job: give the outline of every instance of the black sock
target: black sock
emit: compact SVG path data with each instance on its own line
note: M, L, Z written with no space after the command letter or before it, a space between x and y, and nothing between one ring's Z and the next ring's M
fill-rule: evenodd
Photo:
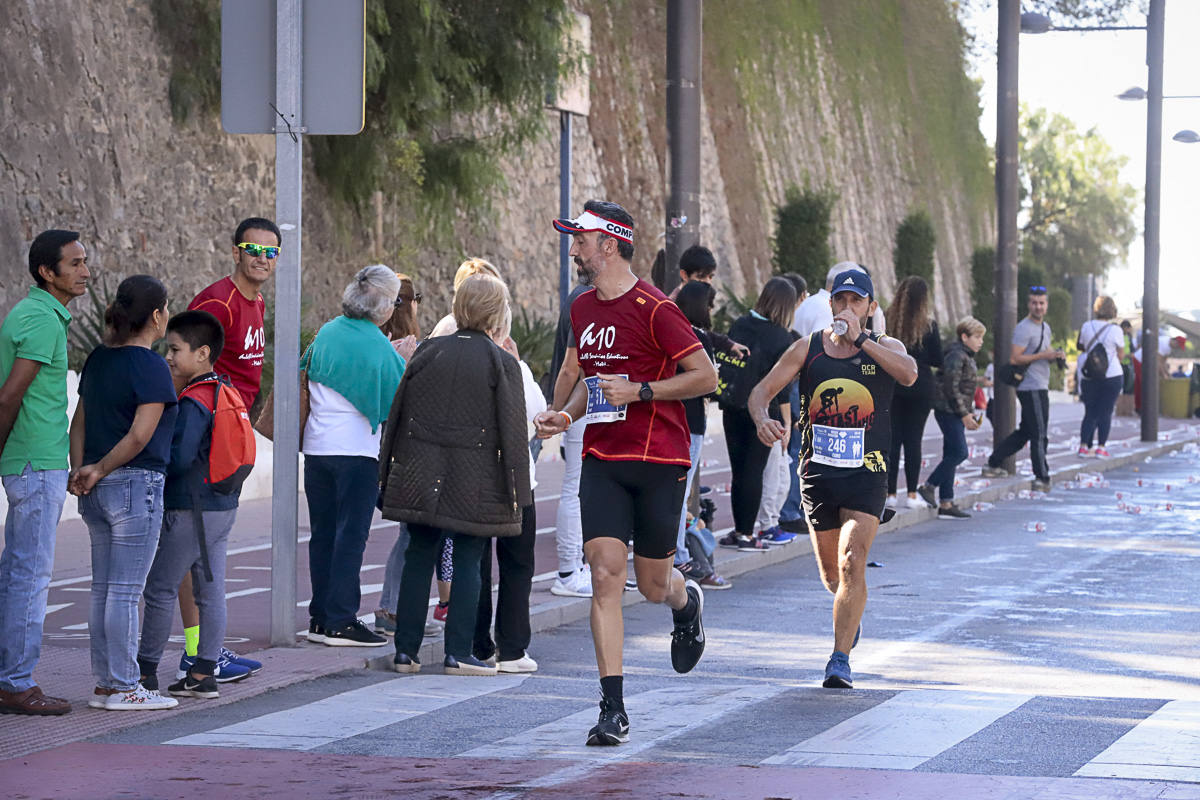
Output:
M608 699L615 701L620 708L623 709L623 675L613 675L600 678L601 690L603 696Z
M689 592L687 595L688 601L682 609L672 610L673 619L675 623L688 622L694 619L698 609L698 603L695 597Z
M564 571L559 571L558 574L559 578L563 578L564 579L572 575L574 571L562 572Z

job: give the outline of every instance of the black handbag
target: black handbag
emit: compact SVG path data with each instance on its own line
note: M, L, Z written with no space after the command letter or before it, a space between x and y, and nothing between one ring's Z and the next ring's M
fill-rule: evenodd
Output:
M1019 386L1025 377L1028 365L1017 365L1011 364L1002 365L997 371L997 376L999 381L1005 384L1015 387ZM1034 354L1041 352L1042 345L1044 341L1045 328L1045 324L1043 323L1037 349L1034 352Z

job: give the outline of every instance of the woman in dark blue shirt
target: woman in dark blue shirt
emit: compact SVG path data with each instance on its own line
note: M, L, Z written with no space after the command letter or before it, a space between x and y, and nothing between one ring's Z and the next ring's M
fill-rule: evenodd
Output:
M97 682L89 707L113 710L147 710L171 708L179 702L142 685L136 658L139 600L157 547L163 512L163 490L177 408L173 382L164 359L150 348L164 334L168 318L166 288L155 277L137 274L122 281L112 304L106 312L106 340L90 354L81 372L78 403L71 426L69 491L79 496L80 513L90 532L92 567L91 606L89 617L92 668Z

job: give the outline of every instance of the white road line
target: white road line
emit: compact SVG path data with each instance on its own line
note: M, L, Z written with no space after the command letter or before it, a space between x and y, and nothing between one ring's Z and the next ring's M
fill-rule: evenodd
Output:
M1150 780L1200 782L1200 701L1175 700L1167 703L1121 737L1106 749L1073 774L1082 777L1102 777Z
M270 566L246 566L240 565L238 566L234 566L233 569L242 570L265 571L271 571L273 568Z
M597 768L616 762L628 760L656 746L707 724L719 717L768 700L792 688L784 685L734 685L727 684L654 690L626 698L626 707L631 717L631 742L615 748L585 746L587 731L594 725L597 717L594 707L498 742L461 753L456 757L475 758L567 758L580 762L523 783L519 791L501 791L488 796L487 800L509 800L523 796L530 789L551 787L576 780Z
M849 767L910 770L981 730L1033 698L1033 695L994 694L927 689L901 692L884 702L762 761L763 765Z
M270 587L256 587L225 593L225 599L227 600L271 591Z
M45 617L57 611L74 605L74 603L63 603L59 604L50 604L46 606Z
M471 679L441 675L417 675L390 680L342 693L310 703L201 733L189 735L166 742L175 745L259 748L308 751L339 740L363 734L473 698L519 686L529 675L501 675Z
M62 625L61 630L67 631L71 631L84 630L88 629L88 622L79 623L63 626Z

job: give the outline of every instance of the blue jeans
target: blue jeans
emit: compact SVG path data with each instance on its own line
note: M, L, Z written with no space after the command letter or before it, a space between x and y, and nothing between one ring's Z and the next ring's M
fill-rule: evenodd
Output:
M937 487L939 491L939 500L950 501L954 498L954 488L955 472L958 465L967 459L969 453L965 433L965 427L961 418L952 413L935 411L935 419L943 434L943 452L942 459L927 479L929 485Z
M689 451L691 464L686 477L685 499L680 518L677 537L677 546L674 561L674 566L680 566L689 562L690 558L686 543L687 498L690 494L692 485L698 470L699 459L704 439L704 434L691 434Z
M780 523L804 520L804 515L802 506L801 487L798 471L799 467L799 456L802 440L801 435L794 429L792 429L787 451L790 461L790 483L788 496L779 514ZM800 408L799 381L793 381L790 391L790 402L793 423L798 417Z
M309 604L309 616L323 627L340 630L357 620L361 599L360 570L378 493L378 459L362 456L328 456L312 455L305 458L304 479L310 519L309 564L312 598Z
M1123 388L1124 380L1123 375L1099 380L1083 378L1080 382L1080 393L1084 408L1084 415L1081 423L1080 436L1082 446L1090 448L1093 443L1093 434L1098 435L1098 444L1102 446L1106 445L1110 430L1115 403Z
M0 559L0 689L9 692L22 692L35 686L32 674L39 658L49 583L51 578L57 525L65 499L68 470L35 471L27 463L20 475L5 475L2 480L8 503L5 531L5 547Z
M140 673L136 658L138 642L138 606L157 547L162 523L164 473L136 468L120 468L101 479L79 502L80 513L88 529L91 542L92 580L89 625L92 670L99 687L128 691L138 684Z
M405 562L405 552L408 546L409 536L407 525L401 521L397 539L390 552L387 560L381 593L380 608L393 614L398 603L400 581Z

